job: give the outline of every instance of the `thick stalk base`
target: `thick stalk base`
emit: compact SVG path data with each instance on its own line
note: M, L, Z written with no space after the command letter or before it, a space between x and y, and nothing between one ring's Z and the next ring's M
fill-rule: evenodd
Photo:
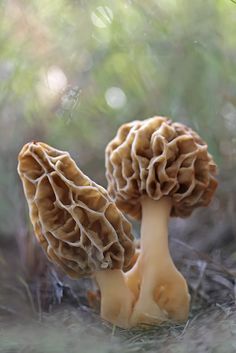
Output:
M169 320L180 321L184 321L188 318L190 297L188 291L187 283L182 275L176 268L171 258L168 246L168 222L171 206L171 200L167 197L157 201L150 200L149 198L145 197L142 202L141 250L140 255L133 268L126 275L127 284L135 296L136 300L130 320L131 326L136 326L140 324L157 324L161 322Z
M130 289L127 286L123 272L120 270L107 270L105 271L99 271L95 273L95 278L97 282L101 292L101 307L100 312L103 319L119 327L124 328L130 328L130 318L132 313L134 302L134 296Z

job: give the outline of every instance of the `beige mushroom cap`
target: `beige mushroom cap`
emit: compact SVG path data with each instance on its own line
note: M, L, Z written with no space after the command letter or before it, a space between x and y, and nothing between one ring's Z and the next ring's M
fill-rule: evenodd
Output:
M108 182L108 192L114 199L118 207L123 211L135 218L141 219L141 196L146 195L154 200L158 200L167 195L172 198L172 205L171 215L183 217L189 216L196 207L208 205L213 195L218 184L214 176L216 173L216 165L208 151L208 145L191 129L182 124L173 122L169 119L157 116L143 121L135 121L122 125L119 129L116 136L108 145L106 149L106 174Z
M67 152L60 151L43 143L33 142L24 146L19 155L18 171L23 183L25 195L29 206L31 220L38 240L46 252L50 260L56 263L69 275L75 278L91 274L97 271L108 269L120 269L128 267L135 250L131 230L131 226L110 198L106 190L92 181L85 175L80 170Z

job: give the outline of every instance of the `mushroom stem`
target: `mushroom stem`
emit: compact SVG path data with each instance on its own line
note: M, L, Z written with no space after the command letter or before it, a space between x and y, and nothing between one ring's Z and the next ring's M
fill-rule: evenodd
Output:
M141 202L142 206L142 212L141 235L141 241L140 241L142 252L143 257L146 257L146 262L152 262L154 257L161 257L164 261L169 259L170 256L168 242L168 225L172 203L170 197L164 197L158 201L155 201L147 197L143 197Z
M106 320L122 328L129 328L129 321L133 307L134 301L134 296L130 289L127 286L124 274L121 270L105 270L103 271L97 271L95 274L95 278L97 282L100 289L101 295L101 317Z
M158 323L170 319L181 321L187 319L189 308L189 299L188 288L185 279L176 268L173 262L169 251L168 240L168 222L172 205L170 197L164 197L157 202L147 197L142 197L142 203L141 245L141 253L133 269L127 272L127 283L137 299L131 318L131 325L134 326L140 323Z

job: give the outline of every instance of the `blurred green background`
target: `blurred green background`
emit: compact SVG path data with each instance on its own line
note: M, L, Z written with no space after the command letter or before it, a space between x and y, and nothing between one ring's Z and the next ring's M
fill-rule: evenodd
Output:
M135 119L144 119L154 115L164 115L191 126L208 142L210 151L219 165L220 186L216 197L209 210L196 212L185 225L185 233L194 234L193 238L200 238L195 230L201 226L201 231L211 233L209 237L214 243L217 234L231 240L235 237L236 143L236 4L229 0L153 0L145 1L123 0L119 1L49 0L1 0L0 5L0 204L0 242L10 242L12 238L22 239L28 228L27 210L20 182L16 172L17 155L23 144L31 140L44 141L60 149L68 150L84 172L97 182L105 186L104 149L106 145L115 134L119 124ZM177 233L183 230L181 220L174 224Z
M235 352L236 200L236 0L51 0L0 0L0 266L0 352L39 352L47 350L51 352L96 352L167 352L189 352L189 346L193 352ZM84 172L96 182L106 186L104 159L104 149L122 123L137 119L144 119L154 115L163 115L189 125L206 140L219 168L219 186L213 201L207 209L197 209L189 219L172 219L170 226L171 249L176 264L188 281L192 297L192 308L190 318L185 327L153 329L150 334L122 332L122 343L116 340L120 333L99 320L98 313L88 308L87 288L94 288L89 280L71 282L53 268L35 245L21 183L17 174L17 155L24 144L32 140L44 141L59 149L68 150ZM138 224L134 224L136 235L139 231ZM212 304L214 309L205 310Z

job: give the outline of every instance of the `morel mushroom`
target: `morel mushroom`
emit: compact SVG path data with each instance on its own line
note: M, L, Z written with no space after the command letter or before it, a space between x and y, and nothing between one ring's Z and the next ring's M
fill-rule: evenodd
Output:
M33 142L24 146L19 155L18 171L23 183L25 195L28 202L31 221L33 225L35 234L50 260L58 265L72 278L94 275L101 292L101 316L112 323L122 327L127 327L134 299L133 294L127 287L122 269L128 268L130 262L134 254L135 249L130 224L118 209L109 196L106 190L92 181L84 174L80 170L67 152L60 151L43 143Z
M106 174L108 181L108 191L120 209L136 219L141 219L141 252L138 260L133 268L127 274L128 283L137 299L131 320L133 326L139 323L151 323L171 319L178 321L186 320L188 316L190 297L185 279L176 268L170 256L168 244L168 224L169 216L188 217L196 207L208 205L217 186L217 182L214 176L216 172L216 166L208 150L207 145L194 131L182 124L173 122L165 117L154 117L143 121L135 121L125 124L119 128L117 135L108 145L106 149Z

